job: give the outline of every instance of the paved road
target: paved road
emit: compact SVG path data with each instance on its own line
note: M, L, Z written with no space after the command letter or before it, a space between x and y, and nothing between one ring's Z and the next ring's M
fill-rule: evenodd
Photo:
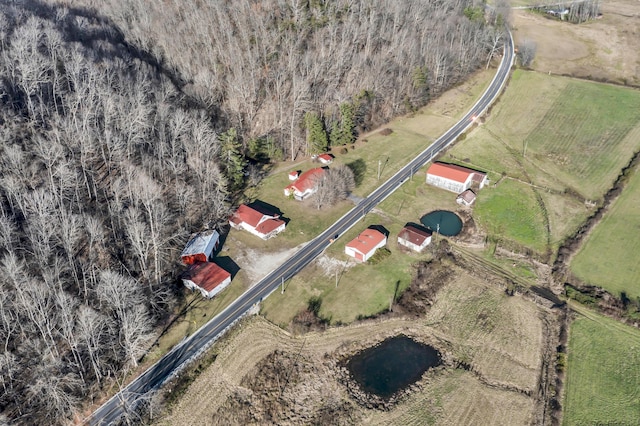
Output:
M325 231L306 245L232 303L227 308L174 348L150 368L92 414L85 422L94 425L105 425L116 424L152 391L156 390L183 368L195 357L206 349L242 316L286 281L292 277L319 255L330 245L336 235L341 235L356 224L371 210L390 195L423 166L442 150L454 142L456 138L472 125L475 119L485 112L501 91L507 79L514 58L513 41L509 33L501 63L493 80L484 94L462 119L408 164L359 203Z

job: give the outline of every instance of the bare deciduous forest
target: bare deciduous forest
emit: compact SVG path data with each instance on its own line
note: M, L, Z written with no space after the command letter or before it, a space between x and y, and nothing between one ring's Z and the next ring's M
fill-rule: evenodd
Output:
M175 285L179 253L190 232L223 224L234 196L245 184L247 164L259 165L309 152L303 116L316 113L331 143L341 144L390 117L417 108L485 63L495 51L495 32L486 22L482 5L467 0L355 1L179 1L109 0L66 3L0 0L0 355L0 420L18 424L66 424L77 409L101 395L105 386L122 380L145 352L159 326L164 323L179 301L181 287Z

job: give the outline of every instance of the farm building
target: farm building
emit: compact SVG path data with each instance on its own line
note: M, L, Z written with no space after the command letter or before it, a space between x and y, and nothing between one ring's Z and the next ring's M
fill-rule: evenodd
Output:
M214 230L215 231L197 233L192 235L190 239L187 243L181 255L182 262L186 265L190 265L196 262L207 262L213 251L218 248L220 236L218 232Z
M447 190L454 192L459 194L472 187L472 185L477 184L480 190L487 182L487 177L485 173L452 164L435 162L428 168L426 179L426 183Z
M319 155L317 158L321 163L327 165L332 163L334 158L333 155L326 153Z
M346 254L358 260L365 262L374 254L377 249L386 246L387 238L381 231L369 228L363 231L353 240L346 244L345 249Z
M303 200L314 193L316 190L318 182L324 177L325 172L325 168L314 168L302 173L296 181L286 187L284 191L285 196L292 196L297 200Z
M456 201L459 204L466 206L470 206L474 203L476 199L476 195L471 189L467 189L461 193L457 196Z
M432 234L430 231L421 229L415 226L407 225L402 229L398 235L398 244L417 252L421 252L431 242Z
M230 284L231 280L231 274L213 262L196 262L188 267L186 271L182 273L180 277L186 287L192 290L198 290L202 293L203 297L211 298L217 294Z
M278 214L271 214L267 212L259 210L258 207L242 204L233 214L229 220L229 224L234 228L240 230L245 230L265 240L270 238L285 230L286 223L280 219Z

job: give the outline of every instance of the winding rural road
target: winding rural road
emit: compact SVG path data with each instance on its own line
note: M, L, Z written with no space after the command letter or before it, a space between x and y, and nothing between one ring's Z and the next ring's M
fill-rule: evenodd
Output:
M206 350L240 318L248 312L251 308L277 289L279 285L292 277L323 252L333 241L336 235L341 236L376 206L390 195L423 166L432 160L434 156L450 145L482 115L498 96L507 80L514 58L513 38L508 31L503 56L496 74L484 94L462 119L405 166L326 230L307 244L264 278L239 297L224 310L173 349L94 412L84 422L93 425L106 425L119 424L127 414L131 414L142 401L185 367L188 363Z

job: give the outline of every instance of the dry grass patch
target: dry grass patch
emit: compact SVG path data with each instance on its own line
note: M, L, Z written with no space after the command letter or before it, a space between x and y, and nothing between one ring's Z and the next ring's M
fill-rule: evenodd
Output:
M526 11L514 11L514 36L517 41L527 38L533 40L537 43L538 48L532 68L544 73L563 74L636 85L640 84L640 7L635 0L614 0L601 3L602 19L576 25L549 19L544 16Z
M332 412L332 423L404 424L529 424L534 417L535 407L534 395L541 363L542 341L541 308L519 296L511 297L454 267L454 278L443 287L426 317L413 321L398 318L363 322L354 325L330 328L324 332L314 332L294 337L260 317L248 318L226 338L214 347L216 359L195 381L158 424L166 425L219 424L245 424L248 420L265 419L265 415L273 416L269 422L280 424L309 424ZM444 367L426 373L419 388L403 399L388 412L364 408L353 401L344 387L337 380L337 360L400 332L435 346L447 360ZM296 358L295 371L289 375L289 384L279 391L278 366L291 364ZM466 363L471 371L454 368L460 362Z

